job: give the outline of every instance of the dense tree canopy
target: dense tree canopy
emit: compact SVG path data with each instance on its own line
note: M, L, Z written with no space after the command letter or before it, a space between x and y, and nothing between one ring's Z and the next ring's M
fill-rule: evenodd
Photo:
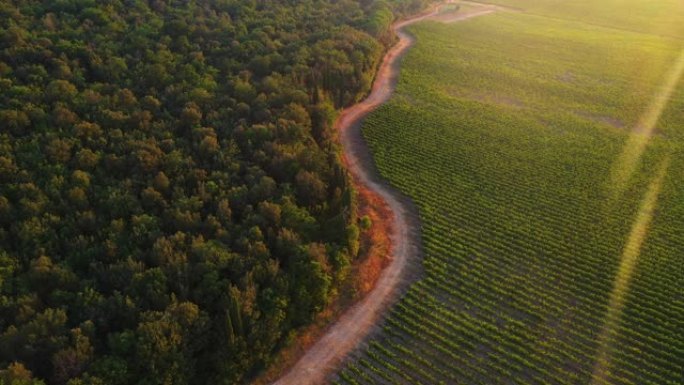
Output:
M358 100L367 90L389 37L388 26L397 13L415 12L425 1L277 0L54 0L0 0L0 384L239 384L263 367L296 327L307 323L325 304L358 252L358 232L353 192L340 162L331 127L337 109Z

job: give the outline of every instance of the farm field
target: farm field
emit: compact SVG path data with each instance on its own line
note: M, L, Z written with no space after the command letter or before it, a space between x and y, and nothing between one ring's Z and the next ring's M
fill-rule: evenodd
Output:
M624 30L666 36L684 38L684 3L677 0L661 0L655 1L633 0L576 0L563 2L548 0L485 0L481 2L499 5L528 13L608 27Z
M418 204L423 225L424 275L396 305L375 337L336 375L335 384L684 384L684 170L684 136L683 31L676 29L680 4L674 0L649 9L650 2L625 1L610 18L605 2L576 2L559 6L557 1L499 1L493 3L529 8L531 13L505 11L456 24L425 22L409 28L418 41L404 59L396 96L368 117L363 128L381 174ZM651 9L648 22L636 11Z

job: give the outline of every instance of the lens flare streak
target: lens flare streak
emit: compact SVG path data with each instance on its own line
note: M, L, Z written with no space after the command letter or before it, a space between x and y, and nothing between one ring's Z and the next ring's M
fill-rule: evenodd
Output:
M682 51L672 67L667 73L663 83L655 95L651 103L637 124L633 129L625 146L612 172L611 185L613 189L613 199L617 199L625 190L655 130L657 124L662 114L684 73L684 49Z
M605 321L598 340L599 346L596 363L593 371L591 384L605 384L610 364L610 358L612 347L612 341L615 335L625 304L625 298L643 244L645 240L657 206L658 197L670 162L669 155L659 166L656 175L650 184L646 193L640 205L637 216L633 224L623 252L609 301Z

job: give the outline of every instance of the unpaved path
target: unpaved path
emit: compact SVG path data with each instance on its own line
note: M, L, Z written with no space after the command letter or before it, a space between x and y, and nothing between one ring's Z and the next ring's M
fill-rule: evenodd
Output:
M439 13L439 8L418 16L395 23L392 28L399 38L398 43L386 54L377 73L371 92L365 100L344 110L336 122L348 167L355 180L383 198L393 213L393 231L391 235L392 259L379 278L373 290L364 298L345 312L284 376L277 380L273 385L314 385L323 384L329 375L336 370L345 357L361 344L374 328L388 307L417 275L420 270L421 245L419 216L414 204L380 177L370 152L361 134L361 123L367 115L390 98L396 87L400 59L416 40L402 29L409 25L431 17L446 22L459 21L493 12L497 9L492 6L483 5L450 14Z

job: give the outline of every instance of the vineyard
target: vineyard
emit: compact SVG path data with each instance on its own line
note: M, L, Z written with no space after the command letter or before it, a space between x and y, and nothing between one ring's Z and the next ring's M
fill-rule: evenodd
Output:
M425 274L394 307L375 337L338 372L334 384L684 384L684 189L680 188L684 179L684 85L675 70L684 43L673 34L654 34L516 12L502 12L458 24L424 23L409 28L418 40L403 62L397 94L368 118L363 128L381 174L418 204L423 227ZM656 124L645 133L644 116L657 114Z

